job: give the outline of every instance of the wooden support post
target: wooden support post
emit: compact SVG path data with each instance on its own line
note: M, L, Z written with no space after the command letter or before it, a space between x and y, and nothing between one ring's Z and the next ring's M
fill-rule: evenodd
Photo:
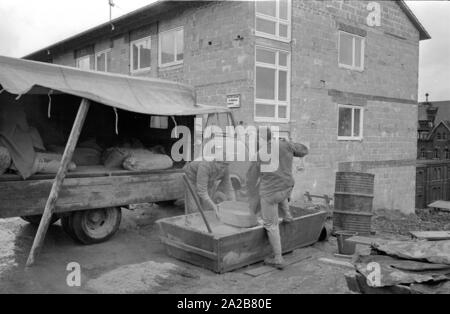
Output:
M212 233L212 230L208 221L204 213L204 211L202 206L201 201L198 196L185 174L183 174L183 179L186 187L193 198L203 219L207 229L209 233Z
M90 101L84 98L81 103L75 120L62 158L61 163L54 181L52 187L49 197L48 197L44 211L27 261L26 266L31 266L34 264L36 256L38 255L41 248L53 214L60 190L66 175L68 166L71 160L81 132L88 111L90 106Z

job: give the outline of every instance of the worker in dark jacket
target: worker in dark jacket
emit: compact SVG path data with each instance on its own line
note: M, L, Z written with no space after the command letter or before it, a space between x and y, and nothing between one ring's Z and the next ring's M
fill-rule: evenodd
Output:
M265 260L266 264L282 269L285 265L282 255L282 249L279 228L279 209L282 213L285 221L289 222L293 219L289 209L288 201L295 183L292 173L293 157L303 157L307 155L308 151L307 147L301 144L294 143L284 139L279 139L278 144L279 154L277 159L275 168L269 172L261 171L261 166L268 162L264 162L260 161L253 163L248 172L248 180L249 194L251 198L250 204L254 211L258 211L257 206L260 206L263 222L268 235L269 241L273 249L274 257ZM272 136L268 128L266 139L259 138L260 143L266 141L267 147L271 147ZM269 161L273 164L274 160Z
M217 214L217 206L213 199L215 193L220 194L222 197L221 201L231 200L235 200L235 196L230 177L229 170L229 163L225 161L194 161L187 164L184 169L186 176L197 193L205 210L214 210ZM185 206L186 214L193 213L198 211L195 201L189 191L185 191Z

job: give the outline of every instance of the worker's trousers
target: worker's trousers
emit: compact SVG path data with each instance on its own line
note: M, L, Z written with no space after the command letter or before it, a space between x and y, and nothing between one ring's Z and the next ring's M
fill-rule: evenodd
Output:
M264 228L266 229L268 235L269 241L272 247L275 259L280 259L282 256L282 248L279 227L279 209L284 217L284 218L291 217L289 209L288 199L290 196L292 189L281 191L274 193L269 196L261 196L261 212L264 224Z

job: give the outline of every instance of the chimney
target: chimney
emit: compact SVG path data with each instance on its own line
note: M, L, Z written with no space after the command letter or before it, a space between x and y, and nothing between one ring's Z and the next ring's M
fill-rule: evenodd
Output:
M431 124L430 127L433 128L435 123L436 116L438 111L438 109L437 107L433 107L432 103L430 103L428 99L429 97L429 93L426 93L426 100L425 104L427 107L426 111L427 113L427 120L432 123Z

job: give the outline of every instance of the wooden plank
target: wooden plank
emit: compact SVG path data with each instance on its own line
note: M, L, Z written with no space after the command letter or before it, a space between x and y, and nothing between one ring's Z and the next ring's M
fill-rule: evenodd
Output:
M271 266L262 265L245 271L244 273L248 275L253 277L257 277L277 270L277 269ZM291 257L285 258L285 265L287 266L295 264L306 260L311 258L313 256L294 256L296 257Z
M371 246L373 242L374 243L378 242L383 240L378 238L374 238L359 236L354 236L347 239L345 240L351 243L359 244L364 245Z
M202 203L194 189L187 178L185 174L184 173L182 177L186 187L193 198L197 206L203 220L209 233L212 233L212 231L207 219L205 216L204 211L202 204Z
M171 240L165 237L160 237L161 240L163 244L177 248L181 250L187 251L210 259L215 260L217 259L217 254L213 252L208 251L189 245L183 243L178 241Z
M450 201L446 201L440 200L438 201L436 201L428 205L428 207L432 208L436 208L441 210L444 211L450 211Z
M77 115L62 158L60 167L59 168L55 179L42 216L39 227L32 246L26 265L27 267L33 265L35 261L35 259L41 248L53 214L62 184L65 178L67 172L68 166L71 161L75 149L90 106L90 101L86 99L82 99Z
M86 178L73 178L64 180L55 208L57 213L88 209L121 206L133 204L170 200L182 198L184 189L181 177L182 172L171 172L169 173L108 177ZM39 181L0 182L0 218L5 218L30 215L42 214L48 196L52 186L53 180L41 180ZM27 195L26 199L22 195Z
M450 240L450 232L448 231L411 231L410 234L415 238L422 240L436 241L443 240Z
M85 178L104 177L127 176L147 175L154 174L156 175L161 174L182 173L184 172L182 168L173 168L162 170L134 171L131 171L120 168L108 168L104 166L99 165L97 166L77 166L76 170L66 174L66 179L71 178ZM29 182L31 181L52 180L55 178L56 174L39 174L39 173L30 177L25 181ZM0 176L0 182L22 182L23 180L19 175L13 174L4 174Z
M329 265L343 267L351 269L355 269L354 265L351 263L347 261L342 261L333 259L325 258L319 258L318 260L321 262Z

